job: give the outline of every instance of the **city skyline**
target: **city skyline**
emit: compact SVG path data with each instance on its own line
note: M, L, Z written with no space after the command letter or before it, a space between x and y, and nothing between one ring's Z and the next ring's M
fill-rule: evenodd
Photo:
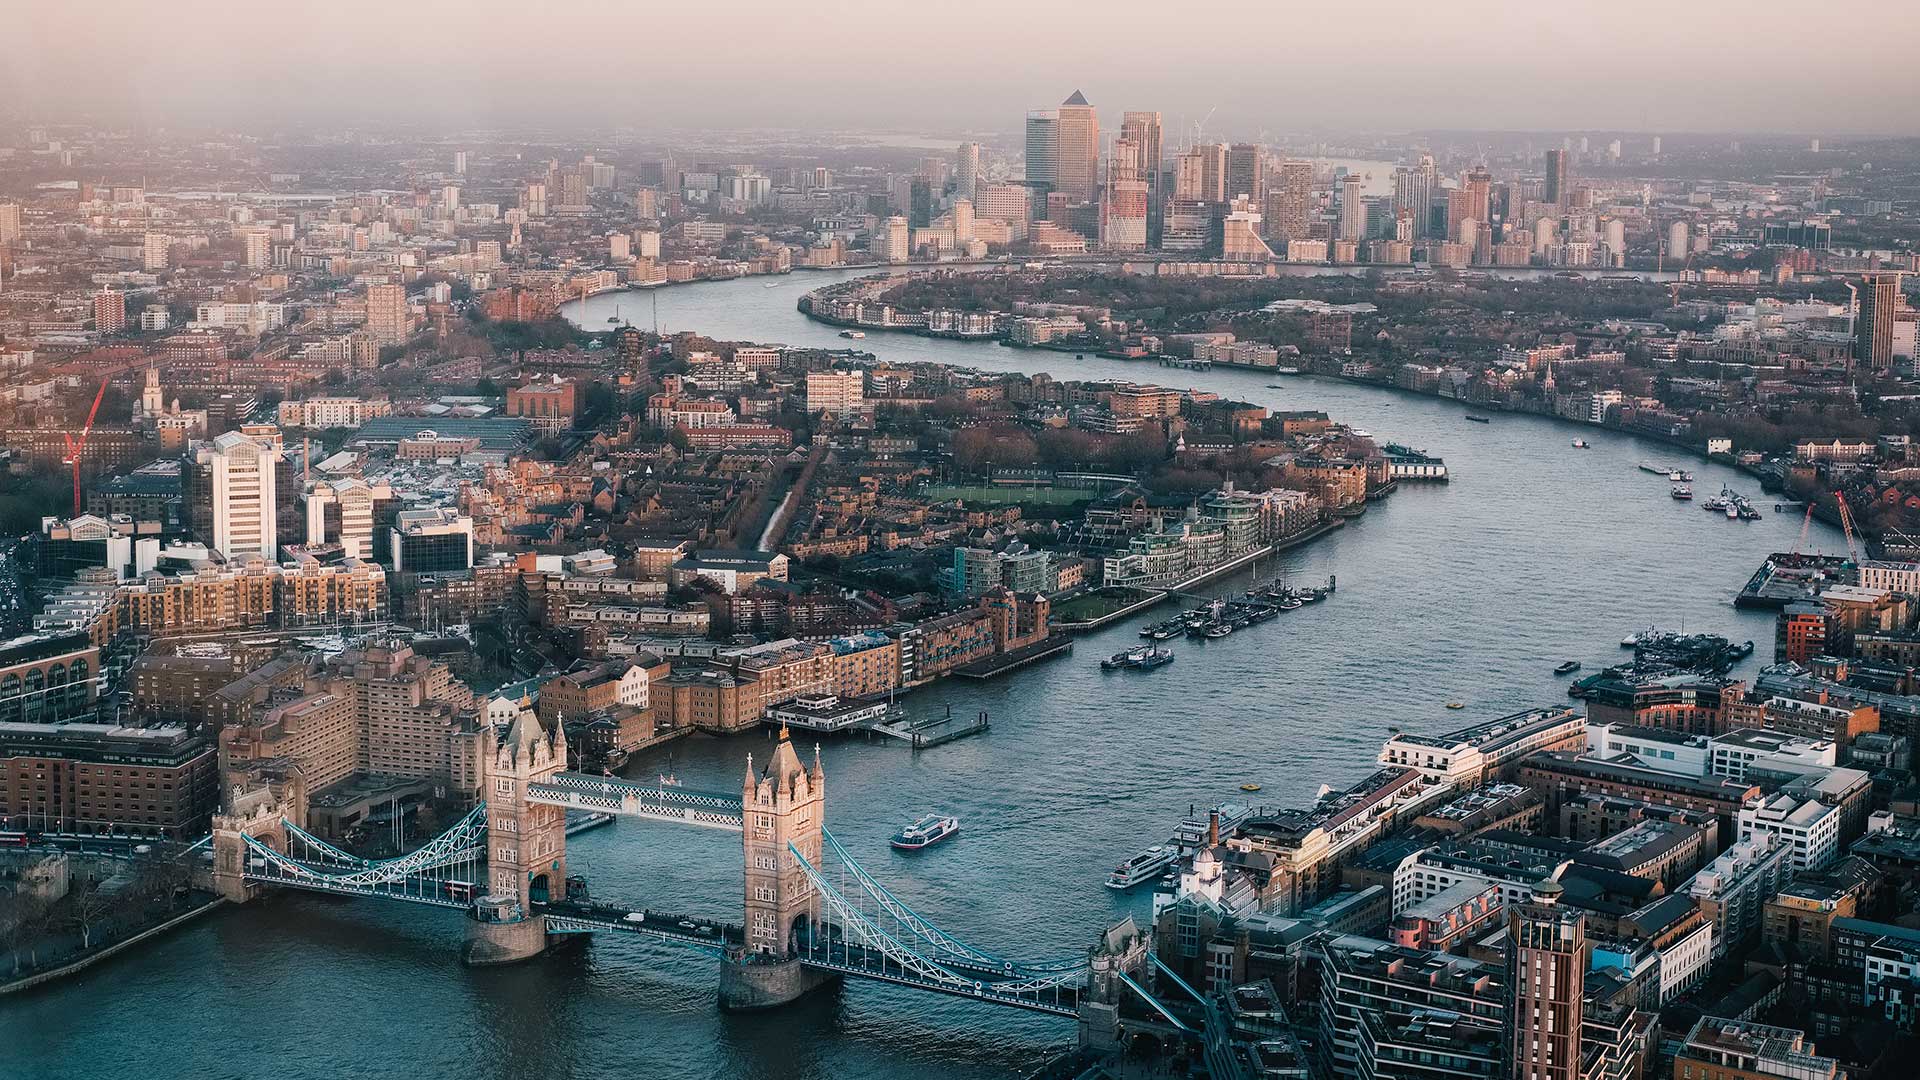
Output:
M324 31L333 23L202 0L163 8L114 2L85 9L31 9L16 16L38 48L15 58L0 81L20 122L54 122L80 116L136 125L232 126L450 124L505 126L546 123L613 128L906 128L938 133L1012 130L1022 112L1078 87L1113 120L1124 109L1158 109L1167 119L1170 145L1195 130L1254 138L1295 129L1718 132L1886 136L1920 134L1920 82L1783 79L1776 75L1808 62L1801 38L1787 28L1756 30L1750 5L1726 0L1675 7L1638 2L1534 11L1488 0L1446 6L1387 2L1378 14L1267 11L1242 15L1233 35L1152 33L1149 65L1116 64L1165 13L1148 4L1105 5L1096 21L1078 7L1029 10L995 2L968 21L931 23L858 17L898 11L861 2L830 26L835 47L859 64L801 66L795 45L815 26L768 9L716 27L699 12L574 5L541 22L488 17L484 7L430 3L392 11L358 0L329 10L362 47L290 63L259 44ZM1850 71L1891 71L1904 62L1899 34L1849 37ZM606 79L581 80L584 42L634 42L631 65L646 78L615 77L624 54L614 52ZM1046 45L1038 54L1009 48L998 10L1018 19L1022 39ZM1897 26L1899 4L1870 0L1854 16L1867 23L1875 11ZM431 37L431 52L404 47L416 34ZM653 41L694 43L696 47L645 49ZM375 16L384 38L356 27ZM1277 57L1269 45L1278 39L1296 43ZM1320 42L1356 42L1350 48L1314 48Z

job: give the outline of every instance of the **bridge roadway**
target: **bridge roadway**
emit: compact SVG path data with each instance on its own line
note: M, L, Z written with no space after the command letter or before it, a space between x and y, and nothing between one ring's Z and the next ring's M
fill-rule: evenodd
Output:
M583 933L612 932L631 933L671 943L688 945L718 954L744 943L744 929L740 926L673 913L580 901L535 902L535 912L546 915L548 930L555 933Z
M322 873L304 876L283 873L275 864L263 862L249 865L244 876L247 881L314 892L353 897L382 898L463 910L471 909L477 889L473 883L457 880L412 876L366 883L331 881Z
M808 967L976 1000L995 1003L1063 1017L1076 1017L1084 986L1068 983L1050 986L1043 991L1017 992L996 981L1010 978L1007 972L945 957L938 959L938 965L961 976L976 976L976 981L957 983L932 978L899 962L885 951L834 934L831 926L826 941L806 936L800 943L799 960Z
M554 774L550 780L527 784L527 797L530 802L669 822L682 823L738 832L744 827L740 796L702 792L671 785L638 783L618 777L563 772Z

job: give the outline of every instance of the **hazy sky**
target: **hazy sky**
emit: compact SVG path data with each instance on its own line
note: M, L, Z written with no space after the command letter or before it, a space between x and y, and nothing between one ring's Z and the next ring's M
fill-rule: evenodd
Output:
M957 3L857 0L672 0L316 0L310 3L226 0L65 0L9 5L10 41L0 46L0 111L57 121L78 108L142 123L353 124L401 119L448 126L541 122L642 127L889 127L943 135L965 129L1014 133L1026 108L1053 105L1078 86L1113 127L1125 108L1161 110L1170 140L1213 108L1208 135L1256 137L1262 130L1443 128L1920 134L1920 25L1908 0L1856 0L1825 8L1777 0L1314 0L1265 0L1227 5L1174 0L963 0Z

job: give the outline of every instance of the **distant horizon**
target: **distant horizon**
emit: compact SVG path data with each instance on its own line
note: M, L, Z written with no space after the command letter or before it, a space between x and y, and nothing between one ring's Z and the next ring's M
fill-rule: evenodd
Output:
M1772 16L1741 0L1675 5L1639 0L1520 7L1497 0L1464 0L1442 7L1410 0L1379 0L1365 11L1298 9L1247 10L1208 33L1163 33L1167 9L1145 0L1039 6L981 0L957 21L866 0L842 0L831 13L801 12L763 0L742 0L723 22L704 11L564 0L530 20L509 4L424 0L402 6L340 0L321 9L260 7L233 0L103 0L87 6L38 5L9 14L18 41L0 85L20 123L88 114L116 126L170 125L238 131L312 124L348 128L396 123L464 127L692 127L713 130L1015 130L1027 109L1048 107L1080 89L1114 126L1125 109L1160 111L1172 143L1203 127L1253 142L1276 130L1768 134L1829 138L1920 137L1920 79L1911 78L1910 37L1856 32L1858 26L1903 25L1911 13L1895 0L1860 0L1826 28L1830 57L1844 57L1847 80L1792 77L1821 71L1806 45L1822 28L1801 15Z

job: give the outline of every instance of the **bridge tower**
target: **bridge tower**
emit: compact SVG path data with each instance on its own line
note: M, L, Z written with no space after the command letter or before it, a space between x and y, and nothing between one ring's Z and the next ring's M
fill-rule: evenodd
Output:
M565 808L529 802L527 785L545 781L564 768L568 757L564 732L558 726L548 734L532 711L521 711L506 731L491 765L484 790L488 806L488 892L475 903L463 958L473 966L509 963L538 955L546 946L546 920L534 905L566 894Z
M783 725L776 748L763 770L756 774L750 755L742 794L745 897L745 946L723 958L720 1000L725 1009L759 1009L787 1003L835 977L806 969L798 959L797 936L813 932L814 889L788 845L800 851L815 867L820 865L825 806L824 777L817 745L811 768L803 766Z
M223 797L221 810L212 817L212 846L214 857L211 880L212 890L233 904L251 900L257 889L245 881L248 852L245 838L252 837L285 854L288 849L287 821L304 829L307 803L305 780L297 768L279 769L283 761L271 760L250 771L251 784L235 783Z

